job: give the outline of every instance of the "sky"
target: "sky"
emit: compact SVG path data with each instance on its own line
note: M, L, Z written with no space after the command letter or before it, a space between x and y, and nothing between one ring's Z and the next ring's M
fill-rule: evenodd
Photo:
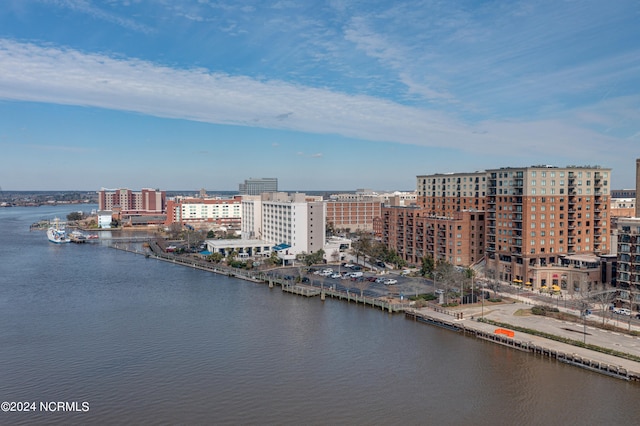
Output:
M611 169L611 188L635 187L635 159L640 156L640 4L635 0L358 1L324 0L229 1L216 0L3 0L0 14L0 188L7 190L97 190L105 188L184 190L234 190L247 178L276 177L281 190L415 190L417 175L539 165L597 165Z

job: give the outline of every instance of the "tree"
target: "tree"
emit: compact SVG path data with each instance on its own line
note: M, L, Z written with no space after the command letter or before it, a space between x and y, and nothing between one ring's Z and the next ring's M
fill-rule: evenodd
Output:
M438 284L444 289L445 297L445 303L448 303L448 295L451 289L455 283L457 276L457 272L452 264L444 260L439 260L436 264L434 271L434 279L437 279Z
M591 297L596 305L599 306L601 312L602 318L602 323L604 326L606 316L609 310L609 307L614 300L616 296L617 290L609 290L607 291L592 293Z
M209 230L207 233L206 238L207 238L211 239L215 237L215 232L213 230Z
M219 263L222 261L223 257L222 253L216 252L208 256L207 259L208 260L215 263Z
M434 269L434 260L432 256L428 255L422 258L422 264L420 272L421 275L425 277L431 277Z
M311 266L315 264L322 263L322 262L324 258L324 250L321 249L316 252L311 254L306 254L306 253L302 256L302 260L307 266Z
M372 244L371 234L360 231L357 231L357 236L352 245L352 249L356 257L356 262L359 263L360 256L364 256L363 257L371 251Z
M70 221L77 221L82 220L84 216L82 212L72 212L67 215L67 220Z

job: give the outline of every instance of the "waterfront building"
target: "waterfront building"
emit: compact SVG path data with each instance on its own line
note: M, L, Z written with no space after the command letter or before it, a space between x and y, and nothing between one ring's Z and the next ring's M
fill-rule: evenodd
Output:
M617 268L616 288L620 290L618 294L618 303L632 310L637 310L640 303L640 218L633 217L631 218L618 218L616 230L617 232Z
M278 192L278 182L277 178L250 178L239 184L239 193L242 195L259 195L266 192Z
M111 228L111 224L113 220L113 212L111 211L106 211L101 210L97 211L97 217L98 227L102 229L107 229Z
M169 225L173 223L196 225L204 224L228 226L240 228L242 220L241 196L236 196L231 198L178 198L167 200L167 215L165 224Z
M103 188L98 192L98 210L103 210L118 211L123 215L140 215L149 214L156 215L165 213L166 201L166 192L152 189L144 188L139 192L135 192L129 189L115 189L111 190Z
M302 193L289 194L281 192L277 193L264 193L259 196L249 196L243 197L242 204L243 217L242 230L242 238L265 240L274 244L274 249L283 260L292 261L298 254L307 253L314 253L324 248L326 229L326 206L321 197L308 196Z
M235 252L238 259L244 259L260 257L270 257L272 244L266 241L253 239L246 240L242 239L228 239L224 240L218 239L207 239L205 242L207 249L210 253L219 253L226 257Z
M444 260L459 266L468 266L478 262L484 258L484 205L486 186L486 172L474 172L472 173L442 173L417 176L416 201L414 207L404 207L400 205L385 206L382 210L382 220L374 225L374 229L388 247L394 250L406 261L411 264L419 264L424 256L431 256L435 261Z
M448 216L435 216L423 208L415 207L385 206L382 210L382 242L395 251L410 264L419 265L424 257L432 257L435 261L443 260L458 266L468 266L480 261L484 255L484 212L467 210L454 212Z
M610 222L609 197L610 170L597 166L569 167L561 168L545 165L519 168L506 167L487 171L486 224L486 274L492 278L520 283L530 283L535 290L545 284L539 274L540 268L563 263L561 259L569 255L607 254L610 250L609 239ZM552 278L552 285L559 285L561 277Z

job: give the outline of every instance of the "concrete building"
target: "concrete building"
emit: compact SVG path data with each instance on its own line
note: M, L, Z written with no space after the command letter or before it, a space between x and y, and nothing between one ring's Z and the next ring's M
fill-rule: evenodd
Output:
M166 193L163 191L145 188L138 192L135 192L129 189L118 189L110 190L103 188L98 193L98 210L119 210L121 214L125 215L140 214L160 214L165 213L166 201Z
M296 255L303 253L314 253L324 248L326 231L326 207L321 197L314 197L301 193L290 194L284 193L264 193L259 196L249 197L244 197L242 201L242 209L245 219L242 225L242 238L253 238L268 241L274 244L274 249L283 260L288 261L295 259Z
M241 196L229 198L181 198L171 199L167 201L167 212L165 225L174 223L195 225L200 224L211 224L240 227L242 221Z
M549 166L531 166L533 167L492 169L487 171L486 224L486 272L489 277L505 281L530 282L537 288L543 284L539 278L539 268L561 264L561 259L569 255L606 254L610 251L609 232L610 228L609 199L610 169L589 166L560 168Z
M109 229L111 228L111 224L113 220L113 215L112 211L106 211L101 210L97 211L97 217L98 227L102 229Z
M269 257L271 253L271 249L272 245L267 241L250 239L251 240L239 240L237 239L223 240L210 239L205 241L207 249L210 253L220 253L225 258L234 252L237 254L237 258L241 259L265 257Z
M610 210L612 218L621 217L634 217L636 212L635 198L612 198L610 201Z
M242 195L259 195L266 192L278 192L278 182L277 178L251 178L244 181L244 183L239 184L239 193Z
M618 297L619 303L632 310L637 310L640 303L640 218L635 217L633 218L619 218L617 222L617 268L616 288L620 290Z

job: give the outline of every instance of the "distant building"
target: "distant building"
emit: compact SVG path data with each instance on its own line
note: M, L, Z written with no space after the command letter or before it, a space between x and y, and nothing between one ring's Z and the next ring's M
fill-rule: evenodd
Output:
M614 199L622 199L635 198L636 196L636 190L634 189L612 189L611 192L611 198Z
M242 195L259 195L266 192L278 192L278 182L277 178L251 178L244 181L244 183L239 184L239 193Z
M179 223L182 224L189 224L208 223L220 225L240 227L242 221L241 196L237 196L232 198L178 198L167 200L167 214L165 224Z
M103 229L107 229L111 228L111 224L113 220L112 213L112 211L103 211L101 210L97 212L98 226L99 228Z
M326 204L326 216L327 226L335 230L340 229L349 229L352 233L359 230L369 232L373 231L375 218L381 217L382 201L364 200L360 201L328 201Z
M98 210L110 210L118 211L123 215L150 214L161 214L165 213L166 201L166 192L158 190L144 188L140 192L135 192L129 189L115 189L111 190L103 188L98 193Z
M636 209L635 203L637 199L633 198L612 198L610 202L611 217L634 217Z

